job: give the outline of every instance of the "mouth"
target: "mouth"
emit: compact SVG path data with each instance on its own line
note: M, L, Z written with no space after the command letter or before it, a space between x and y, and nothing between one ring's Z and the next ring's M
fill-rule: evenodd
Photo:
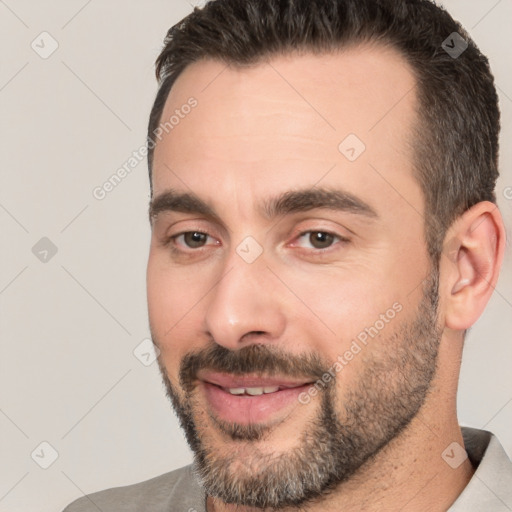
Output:
M268 422L276 422L288 415L292 408L300 404L299 395L310 387L315 382L309 379L293 380L276 377L268 378L251 375L236 376L222 373L206 372L201 371L198 375L201 391L205 398L209 409L218 419L228 422L244 425Z

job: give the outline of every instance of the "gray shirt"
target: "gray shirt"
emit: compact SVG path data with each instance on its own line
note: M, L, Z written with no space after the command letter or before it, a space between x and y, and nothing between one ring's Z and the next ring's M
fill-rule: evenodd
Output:
M105 490L80 498L68 506L63 512L136 512L206 512L206 497L193 472L193 466L190 465L137 484ZM477 469L469 483L450 508L448 512L512 512L512 463L496 437L491 432L463 427L462 431L466 450L470 460Z

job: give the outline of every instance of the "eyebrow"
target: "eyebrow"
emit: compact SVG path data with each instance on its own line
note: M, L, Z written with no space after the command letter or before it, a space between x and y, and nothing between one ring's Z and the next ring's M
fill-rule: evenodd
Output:
M150 222L152 222L156 216L163 212L172 211L191 214L200 214L218 221L219 219L213 208L193 193L182 193L169 189L151 200L149 208L149 214Z
M378 218L376 211L369 205L361 199L352 194L342 190L337 189L313 188L286 192L277 197L269 199L263 203L261 210L264 216L268 219L272 219L278 216L299 212L304 212L316 209L327 209L340 211L374 218Z
M361 199L350 193L339 189L313 188L315 189L292 190L275 197L266 200L259 206L259 211L266 219L271 220L277 217L317 209L329 209L359 215L370 218L378 218L376 211L368 204ZM214 208L193 193L181 193L171 189L157 196L150 202L149 215L151 221L162 212L171 211L192 214L201 214L220 223L220 219Z

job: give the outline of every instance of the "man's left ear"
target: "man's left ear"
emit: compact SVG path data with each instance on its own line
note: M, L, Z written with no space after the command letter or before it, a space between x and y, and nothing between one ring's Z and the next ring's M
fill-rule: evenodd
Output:
M505 231L502 217L497 206L491 202L485 201L476 204L457 219L448 230L440 263L441 279L440 288L445 304L445 326L455 330L466 330L474 324L483 311L496 285L505 250Z

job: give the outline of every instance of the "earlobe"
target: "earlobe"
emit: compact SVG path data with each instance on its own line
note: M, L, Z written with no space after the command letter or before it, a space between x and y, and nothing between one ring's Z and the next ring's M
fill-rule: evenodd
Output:
M455 330L465 330L472 326L481 314L494 290L503 258L505 243L505 231L501 215L496 205L489 202L481 202L465 212L452 226L447 234L446 240L450 240L445 247L448 258L441 258L441 265L442 275L445 280L444 289L448 292L445 296L446 312L445 318L446 326Z

